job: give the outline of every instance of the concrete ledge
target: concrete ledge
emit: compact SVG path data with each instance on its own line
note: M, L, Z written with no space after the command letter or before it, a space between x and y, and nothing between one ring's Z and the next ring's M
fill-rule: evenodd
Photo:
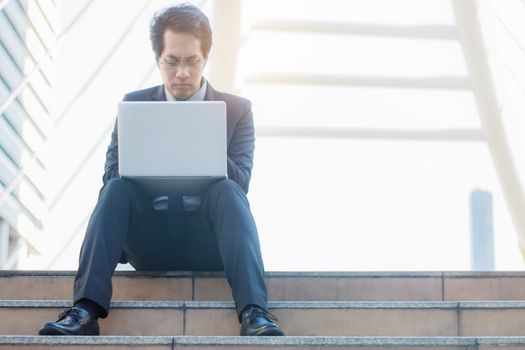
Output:
M476 340L477 344L481 346L520 346L524 345L525 337L519 336L508 336L506 337L477 337Z
M525 301L519 300L514 301L513 299L508 301L462 301L458 302L459 308L464 309L520 309L525 308ZM524 332L525 335L525 329Z
M268 277L304 277L335 278L339 277L360 278L423 278L486 278L509 277L525 277L525 271L447 271L443 272L425 271L390 271L386 272L380 271L268 271L264 274ZM115 271L114 276L127 276L132 277L136 276L167 277L218 277L226 277L223 271L173 271ZM59 277L76 275L76 271L72 270L0 270L0 277L33 276Z
M381 346L432 346L437 347L452 346L525 346L525 337L353 337L335 336L325 337L321 336L313 337L250 337L228 336L100 336L0 336L0 344L5 345L54 345L174 345L249 345L272 346Z
M166 336L37 336L0 336L0 344L19 345L51 344L84 345L150 345L154 344L161 345L242 345L281 346L298 346L302 345L319 346L325 345L332 346L435 346L439 347L446 346L469 346L484 345L488 346L497 345L525 345L525 337L489 337L485 338L467 337L353 337L335 336L325 337L321 336L315 337L250 337L228 336L178 336L174 337Z
M0 270L0 277L33 277L76 277L76 271L72 270ZM114 276L141 277L171 277L169 278L178 277L191 278L194 274L194 272L188 271L115 271ZM224 272L216 272L220 274Z
M460 303L456 302L331 302L333 301L321 302L317 301L313 302L308 301L296 302L279 301L267 303L270 309L454 309L459 307ZM179 301L113 301L110 308L127 308L134 309L138 308L157 309L234 309L234 302L210 301L187 301L183 302ZM64 300L0 300L0 308L67 308L72 306L72 302ZM464 303L465 308L499 308L506 302L485 302L483 303L471 303L475 305L470 307L470 303ZM525 302L512 302L505 308L525 308Z
M451 301L439 302L412 302L398 301L386 302L382 301L378 302L372 302L305 301L290 302L286 301L275 301L267 303L270 309L456 309L525 309L525 301L475 301L455 302ZM135 309L139 308L158 309L234 309L234 303L227 301L111 301L111 308L126 308ZM0 300L0 308L67 308L72 306L72 302L67 300Z
M447 271L443 272L443 278L487 278L508 277L525 277L525 271Z
M66 345L169 345L173 344L174 337L170 336L0 336L0 344L13 345L20 345L57 344Z
M310 277L329 278L346 277L359 278L384 277L389 278L393 277L398 278L441 278L444 272L426 272L394 271L390 272L374 271L359 271L355 272L351 271L266 271L265 277ZM199 277L204 278L208 277L217 278L225 278L225 273L221 271L173 271L115 271L114 276L127 276L131 277L138 276L143 277L147 276L158 277ZM33 276L58 277L69 276L74 277L77 271L71 270L0 270L0 277ZM525 272L521 275L525 278Z

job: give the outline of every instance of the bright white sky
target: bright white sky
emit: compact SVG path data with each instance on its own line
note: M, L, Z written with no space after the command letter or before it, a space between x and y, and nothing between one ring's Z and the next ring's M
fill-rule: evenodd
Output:
M507 212L487 148L483 143L296 139L261 137L256 141L256 158L249 198L257 222L267 270L466 270L470 269L469 232L469 197L472 190L480 188L493 192L494 200L496 267L500 270L523 269L516 236ZM349 74L384 76L465 76L466 70L460 46L455 41L430 41L358 36L248 32L249 22L266 19L299 19L411 25L424 24L454 24L453 12L449 0L405 1L398 0L350 1L309 1L274 0L270 1L243 1L243 33L248 37L239 52L238 89L242 95L252 100L256 126L329 126L427 129L481 127L471 92L415 91L382 89L255 85L245 84L243 79L253 74L276 72ZM108 126L113 124L118 102L125 92L161 83L154 67L148 36L148 22L153 12L171 2L154 1L143 9L144 1L115 0L109 2L95 1L69 35L60 50L59 111L63 111L71 100L75 101L51 139L48 155L52 163L50 193L58 193L68 178L82 164L81 170L52 207L46 226L49 246L38 268L75 269L85 228L85 219L94 206L101 183L105 150L109 142ZM129 34L83 92L77 95L124 31ZM63 24L67 24L83 5L84 1L62 1ZM202 8L212 17L213 2L208 0ZM131 27L127 26L137 13L141 13ZM99 137L104 141L93 146ZM93 151L92 157L83 158Z

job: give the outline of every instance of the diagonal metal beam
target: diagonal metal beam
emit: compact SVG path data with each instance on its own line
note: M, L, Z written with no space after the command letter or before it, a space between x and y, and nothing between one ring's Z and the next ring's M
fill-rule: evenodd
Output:
M517 76L519 75L515 73L511 67L509 67L508 63L504 62L503 62L502 66L504 67L508 75L515 83L518 86L521 93L521 94L525 96L525 87L524 83L521 82Z
M509 27L501 18L499 15L496 14L494 15L502 27L512 40L514 44L519 50L522 54L524 57L525 55L525 48L516 36Z
M28 27L26 30L30 28L31 29L32 29L35 36L40 44L44 49L44 50L48 50L49 49L46 44L40 32L35 26L34 20L33 19L30 15L28 6L26 9L24 6L20 1L16 1L16 4L20 9L27 21ZM35 0L34 3L35 3L39 2ZM49 57L53 60L54 61L53 57ZM28 0L27 5L29 5L29 1ZM45 17L44 13L42 15Z
M57 118L53 126L53 129L57 127L63 120L68 114L72 107L77 103L79 99L92 84L96 79L99 75L102 70L108 63L111 58L118 50L134 27L137 23L139 18L144 14L145 10L149 7L153 0L147 0L144 4L134 17L130 22L127 28L124 29L119 37L114 44L106 54L99 65L95 68L89 78L88 78L70 101L70 102Z
M2 10L7 4L10 0L0 0L0 10Z
M482 127L486 132L488 146L504 197L517 234L523 256L525 257L525 193L523 185L519 177L516 165L512 155L502 116L501 111L489 65L486 48L484 47L478 12L479 1L474 0L453 0L453 6L463 48L468 70L473 83L473 90L480 116Z
M56 250L56 254L52 257L46 267L46 270L51 269L61 256L64 250L73 242L76 237L80 234L87 223L92 213L87 212L79 223L71 235L64 240L60 248Z
M92 146L85 155L83 159L79 163L79 165L68 178L65 182L63 186L59 189L57 194L50 202L49 206L49 210L53 210L55 206L75 180L77 176L91 159L97 150L104 141L107 141L107 135L112 131L115 121L114 119L111 119L108 124L104 130L99 136ZM142 88L147 80L151 75L156 68L156 64L154 62L149 68L146 73L141 80L137 88Z
M46 11L43 7L41 3L41 1L35 1L35 2L43 16L45 21L47 24L50 30L55 34L56 34L55 29L52 24L47 12ZM55 7L55 11L57 9L56 5Z

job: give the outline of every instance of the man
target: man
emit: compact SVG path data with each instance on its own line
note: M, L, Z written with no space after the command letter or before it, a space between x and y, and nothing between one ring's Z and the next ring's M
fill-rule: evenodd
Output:
M224 270L230 285L241 327L241 335L284 335L275 319L267 310L267 297L262 260L257 231L246 196L248 190L253 162L254 138L253 118L249 100L215 91L202 75L212 43L212 32L207 17L193 5L181 4L158 12L151 21L150 38L164 85L129 93L124 97L126 101L202 100L226 102L227 109L228 178L212 185L202 197L180 198L183 214L175 216L183 222L183 232L172 233L173 211L168 208L173 199L147 197L136 185L118 176L118 136L116 124L106 156L105 173L98 201L90 219L80 254L79 268L74 283L74 306L60 314L57 321L45 323L39 331L40 335L99 335L98 317L107 318L112 292L111 278L118 263L127 261L138 270Z

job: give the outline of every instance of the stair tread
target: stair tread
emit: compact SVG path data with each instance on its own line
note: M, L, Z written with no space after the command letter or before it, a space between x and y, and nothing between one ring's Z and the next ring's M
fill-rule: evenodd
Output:
M474 346L479 345L488 346L507 345L525 345L525 337L457 337L453 336L447 337L393 337L371 336L364 337L346 336L297 336L275 337L251 337L229 336L10 336L0 336L0 344L64 344L79 345L83 344L142 345L149 345L153 344L162 345L172 344L177 345L281 345L285 346L310 345L334 345L373 346Z
M390 278L394 277L403 278L434 278L438 277L461 278L471 278L475 277L480 278L505 277L525 277L525 271L419 271L268 271L264 273L268 277L306 277L345 278L363 278L380 277ZM225 277L224 272L220 271L121 271L115 271L114 276L119 277L157 277L174 278L189 277L212 278ZM77 274L75 270L0 270L0 278L9 277L25 276L56 277L73 277Z
M463 309L518 309L525 308L525 301L519 300L512 300L508 301L364 301L269 301L267 306L271 309L452 309L456 308ZM161 309L165 308L182 309L234 309L234 303L230 301L136 301L138 300L124 301L115 300L111 302L111 308L157 308ZM0 308L65 308L73 306L71 300L0 300Z

